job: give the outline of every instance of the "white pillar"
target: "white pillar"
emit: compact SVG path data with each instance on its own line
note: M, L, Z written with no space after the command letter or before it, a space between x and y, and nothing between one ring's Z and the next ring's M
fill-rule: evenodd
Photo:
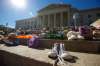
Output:
M63 27L63 13L64 12L60 13L60 27Z
M56 28L56 22L57 24L56 19L56 12L54 15L54 28Z
M39 18L39 22L38 25L39 23L39 28L41 28L42 27L41 18L40 16ZM41 27L40 26L41 24Z
M45 26L45 16L42 16L43 26L44 28Z
M44 25L43 20L43 16L41 16L41 21L42 29Z
M39 22L37 24L38 25L38 28L41 23L41 27L42 27L42 21L41 21L41 16L39 16ZM39 24L39 25L38 24Z
M39 28L39 23L41 23L40 16L38 16L38 21L37 19L38 22L36 24L36 28Z
M50 29L50 15L48 15L48 26Z
M69 27L70 23L70 7L68 10L68 23L67 23Z

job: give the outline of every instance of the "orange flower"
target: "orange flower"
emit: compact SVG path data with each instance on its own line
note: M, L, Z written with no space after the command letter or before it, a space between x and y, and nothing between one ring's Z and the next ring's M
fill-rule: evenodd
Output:
M16 38L24 39L28 39L32 38L32 35L18 35L20 36L16 36Z

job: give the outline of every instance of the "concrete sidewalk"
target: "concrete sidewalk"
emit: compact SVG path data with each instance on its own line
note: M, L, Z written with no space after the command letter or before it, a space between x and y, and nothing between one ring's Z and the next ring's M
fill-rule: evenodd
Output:
M50 49L41 49L43 50L29 48L26 46L21 46L21 45L14 47L8 47L4 45L0 45L0 51L1 51L8 52L3 54L3 56L1 52L0 53L1 53L0 56L2 56L2 61L7 64L4 65L10 64L10 66L14 66L12 65L17 66L52 66L52 65L54 61L49 58L48 57L48 51L49 53ZM69 52L70 54L78 58L76 62L77 63L71 63L71 66L100 66L100 54L91 54L85 53L73 52ZM32 59L36 61L38 61L40 62L36 63L38 65L34 65L35 63L29 61L31 60L24 60L26 59L22 60L21 57L27 57L25 58L29 59L27 58ZM17 56L16 60L13 58L15 58L14 54L15 55ZM38 63L41 62L43 63ZM17 65L18 64L20 65ZM42 64L44 65L41 65Z

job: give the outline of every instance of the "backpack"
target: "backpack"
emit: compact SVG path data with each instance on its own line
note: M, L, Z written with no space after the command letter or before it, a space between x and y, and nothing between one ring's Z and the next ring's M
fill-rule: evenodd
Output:
M29 38L28 46L31 48L38 48L39 46L39 38L38 37L34 37L30 39Z

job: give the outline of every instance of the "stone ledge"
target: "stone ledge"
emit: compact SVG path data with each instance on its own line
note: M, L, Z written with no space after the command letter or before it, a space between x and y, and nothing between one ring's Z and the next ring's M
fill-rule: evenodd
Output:
M40 39L40 43L41 47L47 48L51 48L52 47L52 43L53 44L56 42L63 42L65 44L65 48L70 51L83 52L97 53L100 53L100 41L94 41L80 40L74 40L70 41L66 40L59 40L45 39Z
M36 60L32 58L27 57L15 54L3 51L0 51L3 55L2 58L3 56L2 60L2 64L0 64L0 66L2 65L3 66L42 66L40 65L45 66L52 66L52 64L48 63L45 62L40 60Z
M28 48L27 46L21 46L21 45L13 47L8 47L3 45L1 46L0 47L0 61L2 61L0 65L5 66L52 66L53 62L53 60L49 59L48 56L47 52L51 51L48 49L41 50L37 49ZM68 52L72 55L78 57L78 59L76 63L72 63L72 66L100 66L100 55L98 54L90 54L86 53L72 52Z

